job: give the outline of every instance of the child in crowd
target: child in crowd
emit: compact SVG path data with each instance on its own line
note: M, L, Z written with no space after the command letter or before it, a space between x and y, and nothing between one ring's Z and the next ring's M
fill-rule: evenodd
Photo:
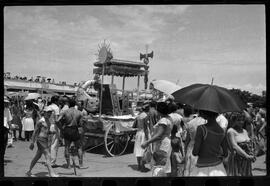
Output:
M171 159L171 176L176 177L183 176L184 168L184 151L182 147L183 147L183 143L180 137L176 137L177 130L176 126L174 126L171 133L171 144L172 148Z

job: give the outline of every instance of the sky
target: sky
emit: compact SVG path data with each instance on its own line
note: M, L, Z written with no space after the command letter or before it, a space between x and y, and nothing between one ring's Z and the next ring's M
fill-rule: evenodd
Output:
M160 79L171 81L183 87L196 83L211 83L212 77L215 85L231 88L239 88L259 95L266 87L266 56L265 9L264 5L136 5L96 6L8 6L4 8L4 71L9 72L13 75L32 77L39 75L47 77L54 78L56 82L65 81L72 84L88 80L93 78L93 63L97 61L98 46L105 40L110 46L114 59L119 59L139 62L140 53L145 53L145 46L149 46L148 52L154 51L154 56L149 63L149 81ZM137 78L126 78L126 90L133 90L137 85ZM121 89L122 85L122 78L115 78L116 86ZM110 83L110 77L105 77L105 83ZM140 84L142 90L143 86L143 79Z

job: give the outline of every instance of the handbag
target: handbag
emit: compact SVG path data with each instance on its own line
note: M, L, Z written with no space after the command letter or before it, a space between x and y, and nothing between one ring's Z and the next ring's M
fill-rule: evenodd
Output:
M152 158L152 154L151 147L150 146L146 148L144 152L142 157L142 161L146 163L150 163Z

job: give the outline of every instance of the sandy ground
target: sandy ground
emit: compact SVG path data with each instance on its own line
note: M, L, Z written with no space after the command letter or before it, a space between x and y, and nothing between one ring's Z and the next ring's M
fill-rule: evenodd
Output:
M105 156L101 149L85 153L84 158L84 164L89 167L86 169L77 169L77 176L82 177L151 177L151 171L144 173L137 171L136 159L132 152L132 146L131 144L128 150L127 148L127 153L121 156L115 157L109 157ZM25 173L28 169L31 161L36 151L36 145L34 150L32 151L28 148L30 143L30 142L17 141L13 143L13 147L7 148L5 156L5 176L10 177L25 177ZM64 158L64 146L59 148L57 163L58 167L53 169L62 177L75 177L73 169L66 169L62 166L67 163ZM265 155L260 157L259 157L253 165L253 175L261 176L266 175ZM47 169L44 165L45 158L43 156L38 162L34 168L32 172L35 177L48 177Z

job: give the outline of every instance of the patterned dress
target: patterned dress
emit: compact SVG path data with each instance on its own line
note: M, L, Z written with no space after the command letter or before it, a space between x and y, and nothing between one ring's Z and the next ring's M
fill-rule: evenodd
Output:
M230 149L228 161L227 175L230 176L252 176L252 161L247 159L244 157L240 155L234 150L230 147ZM238 146L242 148L248 155L254 156L254 144L252 140L248 140L248 141L241 142L237 142ZM243 132L247 134L247 132L245 131Z

